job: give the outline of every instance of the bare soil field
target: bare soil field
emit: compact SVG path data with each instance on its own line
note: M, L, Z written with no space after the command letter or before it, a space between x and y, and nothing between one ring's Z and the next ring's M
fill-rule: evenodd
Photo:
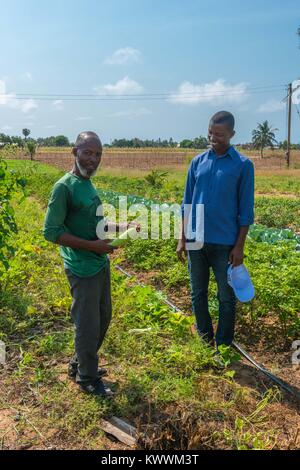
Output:
M102 159L102 168L128 168L145 170L149 170L157 168L167 168L165 169L186 167L193 157L202 152L202 150L192 149L128 149L108 149L104 148ZM257 152L253 151L241 151L253 161L256 169L284 169L286 166L285 151L273 150L266 150L264 158L261 158ZM56 149L40 148L34 159L40 162L57 166L63 169L68 169L73 161L73 157L69 148ZM291 152L291 167L300 168L300 151L295 150ZM17 158L28 159L27 155L20 153Z

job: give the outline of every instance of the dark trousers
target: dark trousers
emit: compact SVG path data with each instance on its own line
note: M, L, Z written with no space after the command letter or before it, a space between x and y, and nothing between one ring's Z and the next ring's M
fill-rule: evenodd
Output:
M98 273L95 276L82 278L74 275L69 269L65 269L69 282L73 300L71 308L71 314L73 322L75 326L75 354L70 364L74 367L78 367L76 379L76 383L92 383L97 379L98 363L98 351L102 344L110 323L112 315L110 277L110 268L109 263Z
M188 252L188 261L190 276L193 312L195 314L198 333L208 342L212 342L214 338L214 332L211 317L209 313L208 302L208 289L211 266L217 283L219 307L219 320L216 335L216 340L217 346L222 344L229 345L232 343L234 336L235 314L235 308L236 302L233 290L229 285L227 281L227 272L230 252L234 246L229 245L209 244L204 244L203 248L199 250L192 250Z

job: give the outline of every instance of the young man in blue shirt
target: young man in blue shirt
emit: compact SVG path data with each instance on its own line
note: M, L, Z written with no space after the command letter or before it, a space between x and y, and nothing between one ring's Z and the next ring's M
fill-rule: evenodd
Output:
M249 227L254 221L254 167L252 161L238 153L236 149L230 144L230 140L234 135L234 118L232 114L226 111L220 111L211 118L208 131L211 148L193 159L189 168L185 190L183 204L191 206L193 231L195 232L196 226L194 214L197 204L202 204L204 209L204 243L202 249L188 249L186 237L183 229L182 236L178 243L177 250L177 257L183 262L183 253L187 254L190 276L193 312L196 318L196 324L199 335L210 344L214 346L214 332L211 318L208 307L208 291L210 267L213 271L217 282L219 307L219 320L215 338L217 347L222 344L230 345L234 339L235 309L236 300L232 289L227 282L227 271L229 262L235 267L243 263L244 246Z

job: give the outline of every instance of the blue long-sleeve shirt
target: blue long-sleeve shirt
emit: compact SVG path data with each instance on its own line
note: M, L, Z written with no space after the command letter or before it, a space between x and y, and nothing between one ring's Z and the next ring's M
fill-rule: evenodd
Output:
M234 245L236 241L241 226L248 226L254 223L254 166L251 160L240 154L232 145L223 156L219 156L211 149L195 157L190 164L182 206L191 204L192 216L192 229L196 231L196 204L204 204L204 242L228 245Z

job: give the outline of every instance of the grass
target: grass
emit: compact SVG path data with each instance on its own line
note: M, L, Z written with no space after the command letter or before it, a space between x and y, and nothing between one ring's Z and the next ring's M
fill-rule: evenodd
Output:
M112 283L114 318L105 342L101 357L102 363L108 363L110 386L117 393L112 403L83 395L66 377L67 362L73 350L73 334L69 316L71 298L57 247L44 241L41 232L46 202L53 183L63 173L56 169L34 163L10 162L15 169L27 175L29 197L19 206L15 207L19 232L14 242L17 250L9 269L2 277L0 296L0 338L7 343L9 360L0 383L2 391L0 402L2 408L10 410L19 416L16 426L17 433L11 447L92 449L110 447L111 443L104 436L100 427L100 418L118 415L136 425L146 436L140 443L141 447L151 449L212 449L216 448L245 449L272 449L288 445L278 440L280 428L273 423L272 412L274 406L279 406L281 398L276 389L265 392L244 386L234 379L234 370L219 371L214 366L212 350L190 333L192 318L173 314L157 295L151 286L143 287L135 285L112 269ZM282 314L281 306L285 307L285 316L292 315L299 302L299 259L292 257L289 246L274 247L249 241L246 255L257 283L257 303L254 310L264 316L273 308L275 315ZM134 242L124 253L126 260L141 271L157 269L166 288L179 288L188 282L186 268L177 262L172 242ZM122 191L130 181L132 191L136 191L143 180L111 178L104 175L96 178L96 183ZM253 320L253 309L250 305L242 314ZM215 286L212 282L210 289L210 302L214 306ZM285 318L286 334L290 322ZM171 191L167 185L162 191ZM272 268L272 278L267 275ZM278 212L278 205L272 211Z
M258 173L256 180L256 222L260 223L269 227L286 227L298 231L300 230L300 199L294 199L278 197L267 197L261 195L267 188L267 181L273 181L269 185L268 194L273 190L275 195L281 194L289 189L290 193L286 192L285 195L297 195L300 187L300 178L298 172L291 170L291 176L287 176L286 171L283 175L267 176L264 173L261 178ZM185 178L185 173L170 172L162 187L158 188L152 186L146 183L144 178L128 176L117 176L116 172L110 175L108 171L104 171L100 171L93 181L96 187L103 189L113 189L118 192L125 194L134 194L163 202L181 202ZM28 193L32 195L37 195L42 202L46 204L52 187L54 183L64 172L53 167L35 162L23 161L16 161L9 161L9 167L19 172L29 180Z
M222 415L223 427L233 434L231 439L226 435L215 436L211 445L216 446L225 439L227 447L234 447L235 431L228 416L234 413L243 396L244 406L251 414L256 410L257 397L241 387L223 373L214 372L211 350L189 333L190 320L170 313L169 308L160 303L152 289L133 286L121 276L113 271L112 281L115 318L104 346L103 356L108 364L113 364L113 376L119 379L113 387L117 392L115 400L111 403L79 394L77 388L70 383L65 376L65 359L69 357L73 348L73 336L68 314L70 298L58 253L55 247L42 241L40 230L44 212L37 200L30 198L15 210L20 231L15 241L18 250L9 270L4 276L4 286L1 290L1 333L8 345L10 375L6 374L1 402L2 407L14 407L19 412L17 445L21 447L42 445L75 448L100 448L104 439L99 423L100 417L115 414L134 421L142 429L147 428L149 435L153 420L149 415L149 409L158 419L158 423L164 426L163 416L168 416L169 424L172 417L168 408L176 406L177 411L193 407L195 416L204 416L207 422L213 422ZM146 444L151 447L168 447L169 443L165 438L160 437L157 442ZM248 446L253 446L259 431L251 429ZM205 382L209 393L199 401L199 391ZM151 328L147 334L130 333L130 329ZM197 438L195 430L185 437L188 445ZM261 446L271 447L275 442L274 438L271 442L262 440ZM218 388L214 380L209 380L208 374L218 377ZM224 389L230 394L230 401L224 398ZM23 405L18 402L18 397L21 392Z
M258 169L256 172L256 193L274 193L295 195L299 195L300 189L300 169L270 169ZM137 182L144 179L140 177L149 174L149 170L126 168L108 168L100 167L97 176L106 178L113 177L118 183L118 178L127 178L132 179ZM7 162L10 168L19 169L26 174L36 171L49 174L59 174L59 169L41 163L33 162L26 160L8 160ZM176 168L171 168L168 170L169 174L168 180L179 185L182 189L184 185L188 166L184 166L180 169ZM272 182L270 185L270 178Z
M300 253L293 250L290 243L283 243L272 245L264 243L249 241L246 248L246 263L255 281L256 297L250 309L248 304L241 306L241 313L254 319L267 314L275 315L284 330L284 338L290 337L295 339L299 328L298 314L300 303L299 295L298 270ZM178 262L175 251L176 247L176 241L168 240L141 240L129 244L124 253L125 261L130 263L133 269L144 271L154 271L152 280L166 289L174 289L189 286L188 273L185 266ZM172 173L160 188L146 184L144 179L138 178L109 176L104 174L94 177L95 185L102 188L111 188L125 194L138 194L160 200L178 200L183 188L172 183ZM299 232L300 201L287 198L256 196L256 221L268 227L288 227ZM52 185L63 173L57 169L36 163L15 161L10 163L17 170L28 175L29 193L39 198L43 204L47 202ZM285 179L290 178L286 175L271 177L272 182L269 186L273 188L280 184L280 177L286 186ZM211 303L213 307L216 288L214 281L211 285ZM291 179L294 183L294 188L299 182L298 174L293 170ZM283 284L282 275L283 271L288 282ZM262 178L265 182L268 177L264 174ZM268 276L271 265L272 276ZM251 312L256 311L255 317Z
M256 182L255 190L257 195L266 194L291 196L295 197L300 195L300 170L289 169L291 170L257 170L256 173L255 184ZM149 174L149 170L139 170L123 168L101 168L98 174L99 181L103 177L105 181L109 181L111 176L120 186L127 179L133 180L137 186L137 190L139 190L138 183L145 180L140 177ZM184 166L180 170L172 168L168 169L169 176L168 181L173 185L180 187L181 191L183 190L186 178L187 170L188 166ZM271 179L272 184L269 183Z
M63 275L57 250L51 245L45 244L38 253L27 246L30 237L32 247L38 246L43 212L37 201L29 199L15 210L20 230L15 242L20 248L5 277L5 290L0 297L2 334L8 346L10 374L6 374L1 402L2 407L15 407L20 416L17 426L20 437L17 441L19 447L41 445L41 434L45 445L72 448L100 448L103 437L99 422L101 417L113 414L124 417L149 430L153 422L149 417L149 408L159 419L168 414L168 407L176 405L180 410L193 405L196 414L206 413L207 419L214 420L216 414L222 413L225 428L232 429L227 417L228 408L234 414L235 401L239 402L242 394L252 413L255 409L256 398L222 373L217 373L220 382L219 393L212 380L213 394L208 394L206 399L198 399L199 387L203 386L201 378L206 370L214 374L211 350L189 333L190 319L170 314L169 308L161 303L151 288L134 287L114 271L112 276L114 309L115 317L104 346L103 357L112 366L113 376L119 380L113 387L117 392L115 400L111 403L79 394L77 388L68 381L65 375L65 359L71 355L73 348L73 336L68 314L70 299L66 280ZM145 327L152 328L147 334L130 333L131 329ZM230 403L222 397L224 387L230 391L231 397ZM29 228L26 221L35 213L34 223ZM18 399L20 392L27 407L20 406ZM34 436L28 437L28 428L37 430ZM23 301L18 304L14 301L19 298L21 290ZM167 443L159 439L158 445L164 447ZM253 432L251 442L256 438L257 432ZM18 275L18 290L14 283ZM7 302L9 296L11 303Z
M300 232L300 198L296 199L289 199L280 197L273 197L271 198L263 196L257 196L255 199L255 221L268 227L285 228L290 228L295 231Z

